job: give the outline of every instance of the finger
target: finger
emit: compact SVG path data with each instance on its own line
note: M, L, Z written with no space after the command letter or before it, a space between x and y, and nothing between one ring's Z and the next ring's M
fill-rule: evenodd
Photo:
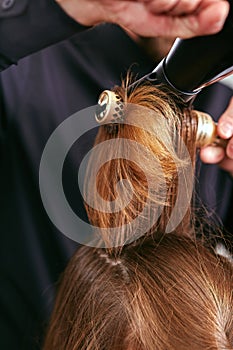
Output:
M200 151L200 156L201 160L205 163L212 164L216 164L220 162L224 159L225 155L225 151L224 149L220 147L216 147L208 146L209 147L202 148Z
M229 4L223 0L219 2L215 2L206 8L196 15L178 16L158 16L156 21L157 25L157 30L161 30L158 35L168 36L172 33L177 36L184 38L188 38L192 37L196 35L203 35L212 34L218 32L222 27L229 10Z
M177 2L172 9L169 10L169 15L176 16L178 16L193 13L197 10L202 0L192 0L194 1L186 0L179 0L181 1L177 1Z
M224 158L223 161L222 161L218 164L222 169L231 173L232 175L233 173L233 161L232 159Z
M139 0L143 3L144 3L147 9L148 10L153 13L158 14L165 13L170 11L182 0Z
M125 5L121 9L121 11L115 11L114 16L107 18L110 22L114 22L133 31L133 32L142 36L153 37L153 36L174 37L178 36L184 38L189 38L198 35L211 34L220 30L228 13L229 7L227 1L218 1L213 3L200 14L196 15L178 16L170 16L165 14L161 15L156 15L146 9L145 4L140 2L124 1L120 2Z
M229 3L226 1L214 1L216 2L211 2L206 6L198 10L197 13L189 16L184 16L184 25L186 26L187 36L188 38L188 30L190 33L190 37L196 35L213 34L221 30L223 26L229 11Z
M217 126L219 137L227 139L233 136L233 98L231 98L230 102L226 110L220 118L218 122L218 128ZM228 143L229 150L231 147L232 141L229 145Z
M158 2L159 1L155 0L147 3L148 9L153 12L156 13L164 13L168 14L168 12L170 16L178 16L195 12L197 9L199 5L202 0L192 0L194 1L186 0L180 0L167 3L166 1L162 1L165 3L164 6L159 6Z
M231 138L228 143L226 150L226 153L227 157L228 157L233 160L233 138Z

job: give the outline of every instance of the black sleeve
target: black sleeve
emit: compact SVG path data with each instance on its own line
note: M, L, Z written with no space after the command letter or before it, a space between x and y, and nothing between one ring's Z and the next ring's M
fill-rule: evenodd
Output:
M19 59L50 45L63 40L82 30L87 28L77 23L62 10L55 0L0 0L0 70L7 68L10 64L16 63Z

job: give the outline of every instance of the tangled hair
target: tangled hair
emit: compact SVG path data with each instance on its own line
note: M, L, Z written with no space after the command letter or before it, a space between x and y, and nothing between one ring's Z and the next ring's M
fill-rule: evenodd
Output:
M186 189L191 186L192 192L197 122L194 113L175 96L171 96L163 89L148 85L135 87L129 94L123 86L115 90L126 104L125 113L127 123L101 126L95 142L97 146L106 141L115 141L106 145L89 159L86 188L86 208L90 222L96 227L96 235L101 238L101 247L84 246L79 249L69 263L62 279L44 346L44 350L200 350L233 350L233 269L230 261L217 255L212 248L198 241L193 222L191 204L182 213L182 218L170 233L168 229L177 202L181 185ZM134 232L148 223L150 227L134 235ZM96 190L91 181L92 171L96 176ZM100 198L104 198L102 210L97 209ZM140 153L138 144L142 144L146 152ZM130 201L124 201L127 193L130 188ZM101 165L96 173L94 162ZM119 182L123 184L123 191L119 191ZM124 157L120 157L118 152L120 148ZM180 176L185 181L180 185ZM138 218L136 225L131 224ZM148 209L143 210L149 202ZM128 185L124 184L127 179Z

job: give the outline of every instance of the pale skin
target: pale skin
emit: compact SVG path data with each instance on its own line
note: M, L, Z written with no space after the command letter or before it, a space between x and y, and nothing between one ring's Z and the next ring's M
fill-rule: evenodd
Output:
M103 22L114 23L141 36L150 37L160 36L167 37L178 37L187 38L200 35L211 34L218 32L222 27L229 11L229 3L225 0L55 0L67 14L82 25L91 26L96 25Z
M231 98L230 102L226 110L220 118L218 122L218 126L217 128L219 136L224 139L229 139L226 149L219 147L214 147L210 146L203 148L200 152L200 156L203 162L211 164L217 163L220 167L229 172L233 175L233 98Z

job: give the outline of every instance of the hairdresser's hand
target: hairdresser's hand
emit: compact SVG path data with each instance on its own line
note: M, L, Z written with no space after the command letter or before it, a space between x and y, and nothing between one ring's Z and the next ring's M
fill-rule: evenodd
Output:
M105 22L115 23L139 35L149 37L159 36L168 37L174 37L178 36L184 38L200 35L216 33L221 29L229 10L229 3L225 0L54 0L62 7L64 11L79 23L85 25L90 26Z
M200 152L200 156L203 162L213 164L218 163L220 167L229 172L233 175L233 98L232 98L228 107L219 120L218 125L218 133L221 138L225 139L229 139L226 149L219 147L210 147L210 146L203 148Z

